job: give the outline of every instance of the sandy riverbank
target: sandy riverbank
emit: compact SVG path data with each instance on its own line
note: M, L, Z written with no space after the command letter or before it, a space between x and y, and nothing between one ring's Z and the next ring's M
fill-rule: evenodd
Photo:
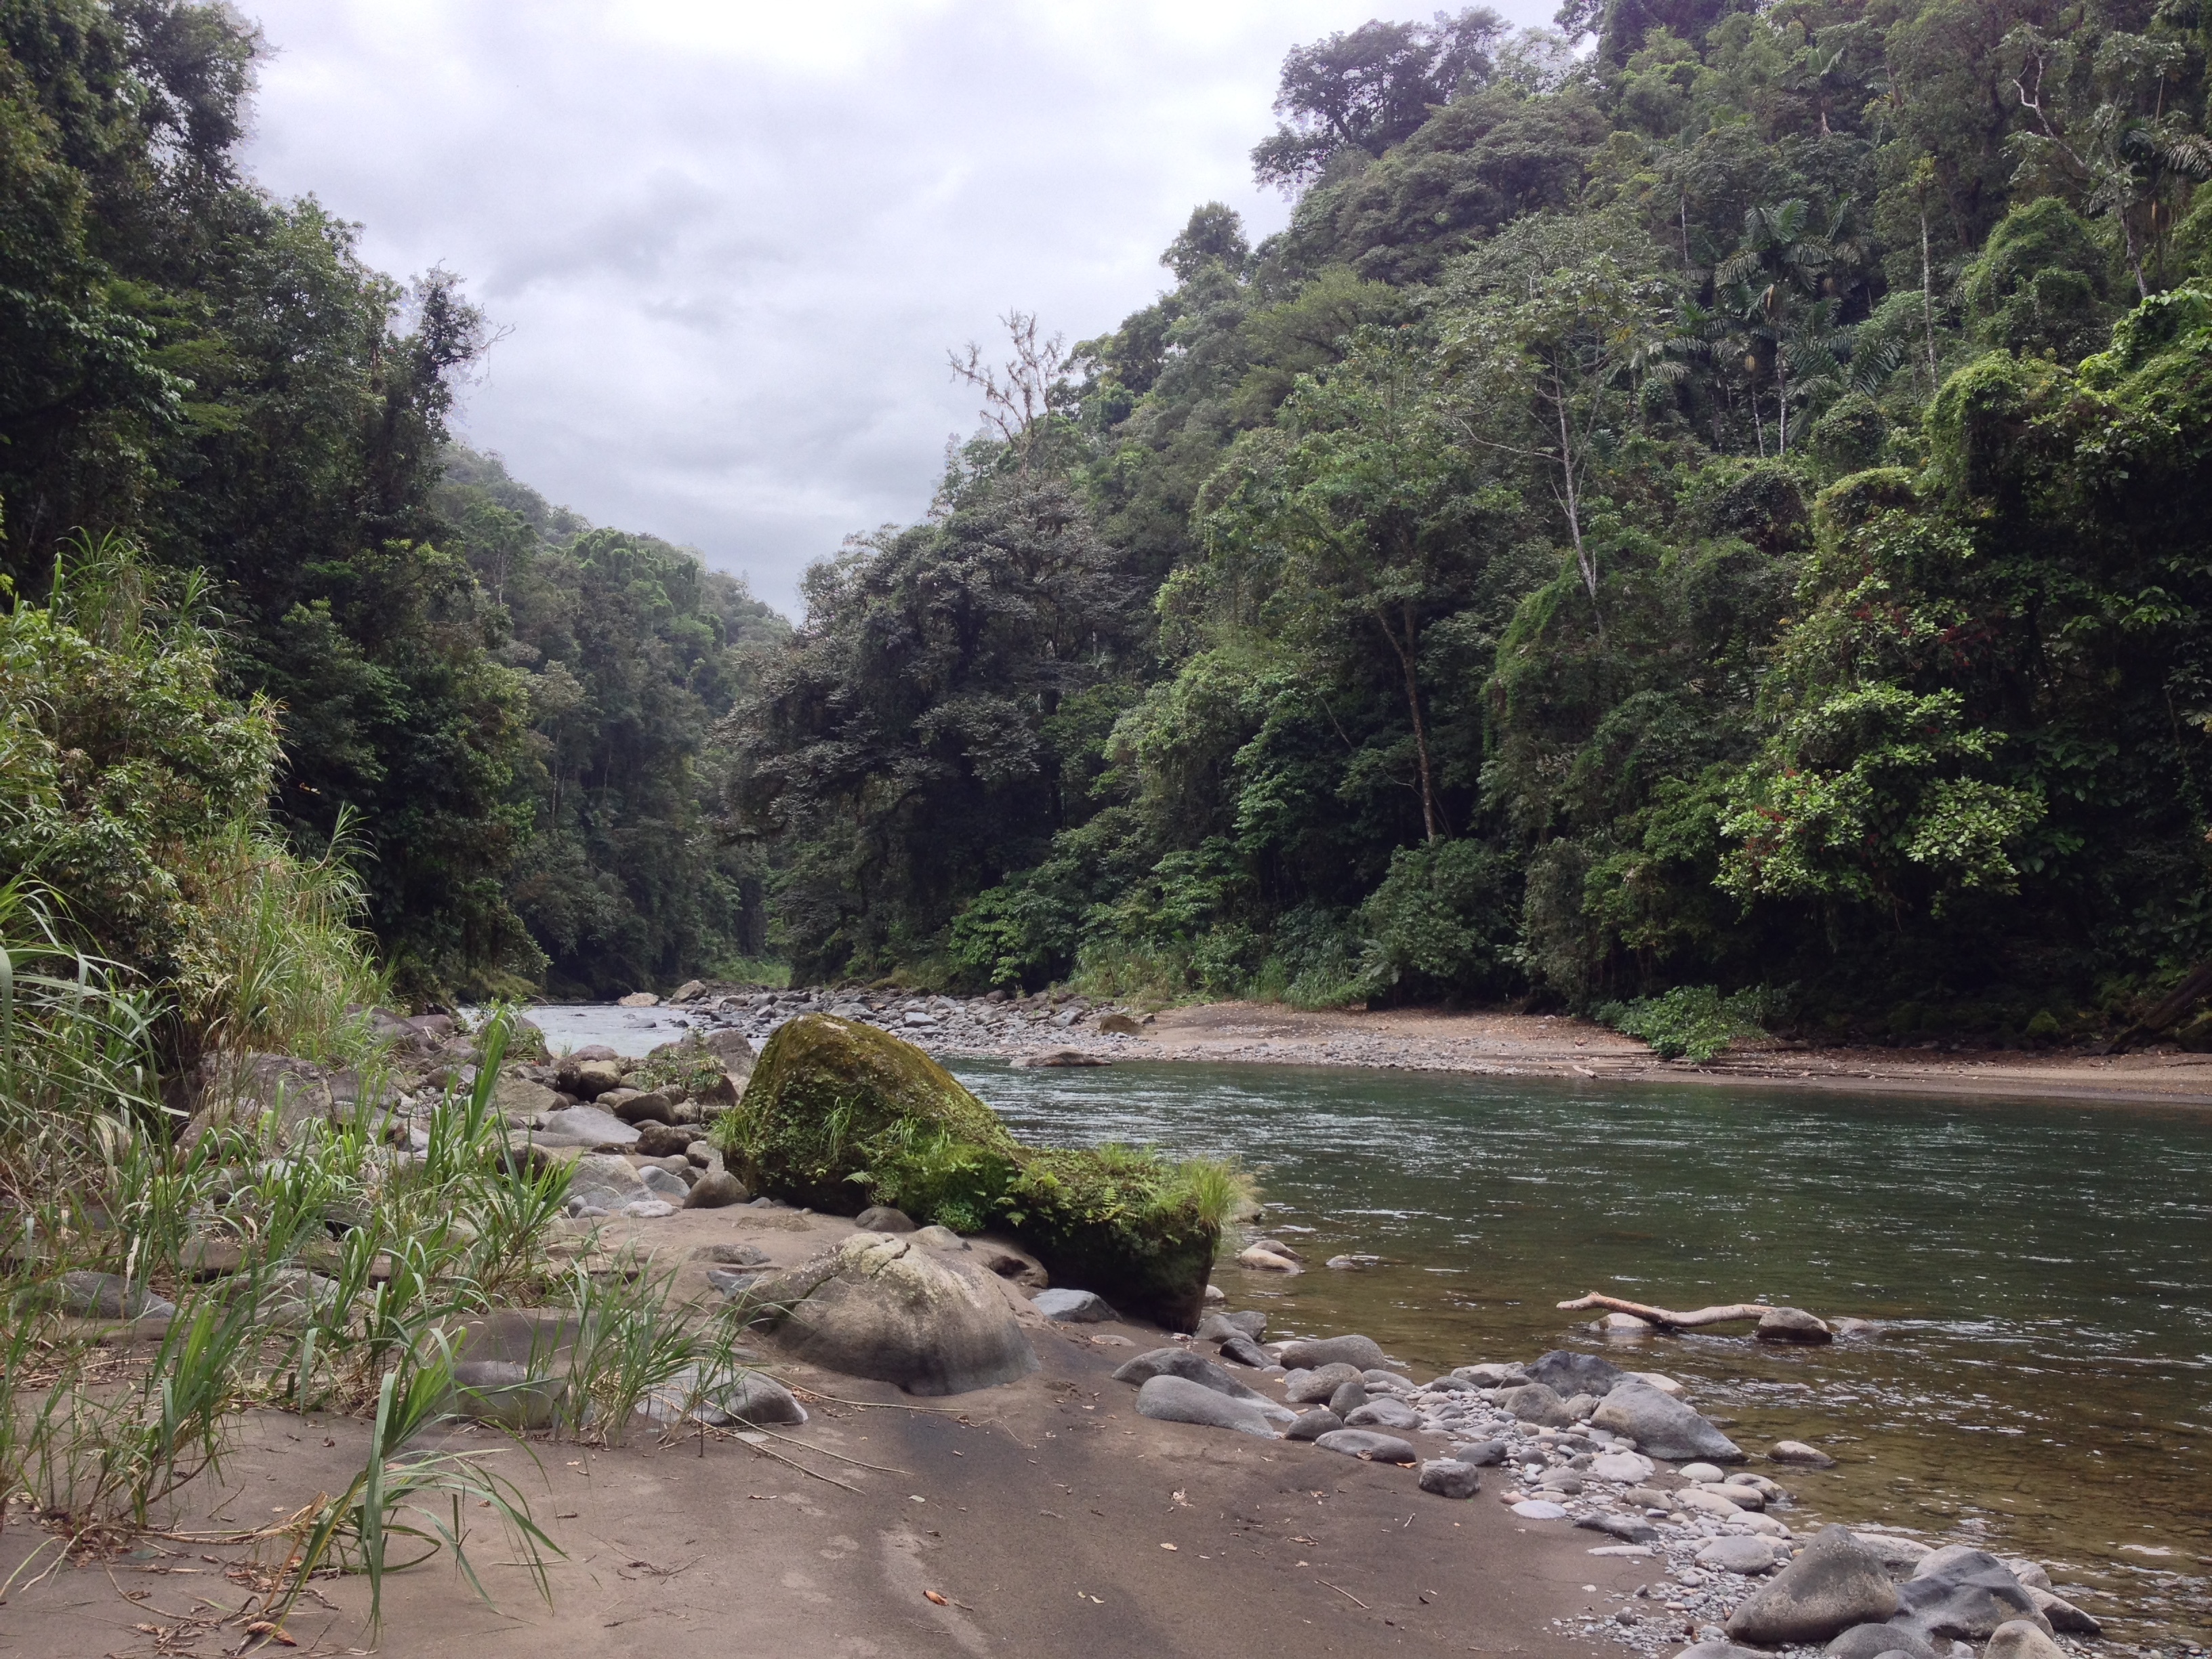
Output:
M1996 1095L2212 1107L2212 1055L2156 1050L2116 1056L1976 1049L1805 1048L1776 1044L1733 1051L1703 1066L1659 1060L1641 1042L1589 1022L1565 1017L1430 1011L1303 1012L1275 1005L1231 1001L1163 1011L1133 1035L1103 1035L1080 1023L1042 1042L945 1042L940 1053L1012 1054L1047 1048L1075 1048L1108 1060L1153 1060L1390 1067L1496 1075L1707 1082L1916 1093Z
M495 1613L437 1560L387 1580L381 1653L392 1656L767 1656L1182 1654L1276 1659L1287 1653L1594 1655L1604 1650L1563 1635L1552 1622L1616 1602L1663 1563L1589 1557L1590 1534L1518 1520L1489 1493L1457 1504L1419 1493L1413 1474L1320 1450L1139 1418L1112 1367L1164 1338L1147 1327L1052 1325L1023 1307L1042 1370L1022 1382L949 1400L913 1401L886 1387L776 1364L770 1368L805 1393L813 1420L764 1447L844 1484L813 1478L725 1432L602 1449L534 1441L526 1450L483 1430L455 1432L453 1446L488 1446L568 1558L554 1567L549 1612L483 1511L473 1541ZM240 1627L212 1622L249 1595L254 1550L155 1539L121 1559L80 1565L15 1589L0 1612L0 1652L28 1659L240 1651ZM346 1482L361 1465L367 1430L357 1419L269 1413L246 1417L222 1481L197 1488L176 1531L262 1523ZM692 1251L706 1243L748 1243L793 1262L852 1231L844 1220L741 1206L613 1228L681 1269L680 1291L710 1295ZM358 1653L368 1645L365 1583L320 1580L287 1624L301 1653ZM0 1533L0 1581L46 1535L17 1523Z

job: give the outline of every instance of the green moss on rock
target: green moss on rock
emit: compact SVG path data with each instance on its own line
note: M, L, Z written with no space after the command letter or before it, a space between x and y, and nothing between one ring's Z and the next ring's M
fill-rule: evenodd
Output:
M1120 1149L1040 1152L1018 1144L994 1111L920 1049L872 1026L828 1016L804 1015L781 1026L763 1051L742 1102L713 1132L730 1168L757 1192L831 1213L852 1214L877 1203L966 1232L1006 1228L1059 1279L1100 1293L1116 1305L1181 1329L1194 1327L1219 1237L1221 1171Z

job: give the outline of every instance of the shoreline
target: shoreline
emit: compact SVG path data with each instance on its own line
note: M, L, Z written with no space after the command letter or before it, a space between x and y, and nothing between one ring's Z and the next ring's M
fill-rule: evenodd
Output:
M994 1059L1022 1065L1168 1061L1438 1072L1470 1076L1759 1087L1942 1097L1978 1097L2108 1106L2163 1106L2191 1111L2212 1108L2212 1054L2183 1054L2165 1044L2117 1056L1929 1045L1911 1049L1759 1044L1734 1049L1703 1064L1662 1060L1640 1042L1576 1017L1418 1009L1371 1012L1299 1011L1279 1005L1235 1001L1188 1006L1148 1014L1126 1005L1067 996L1002 1000L811 990L701 997L654 1009L672 1029L656 1042L683 1035L681 1022L737 1030L762 1041L784 1019L802 1012L831 1012L889 1029L940 1059Z

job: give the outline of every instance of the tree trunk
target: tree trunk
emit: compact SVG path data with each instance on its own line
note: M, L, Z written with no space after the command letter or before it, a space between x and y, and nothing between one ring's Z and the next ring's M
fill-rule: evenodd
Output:
M1417 635L1413 606L1409 602L1403 606L1406 636L1402 643L1391 626L1387 613L1378 611L1376 620L1401 660L1408 709L1416 744L1425 840L1431 845L1443 838L1434 790L1431 764L1419 690L1415 653Z
M1923 271L1923 322L1929 381L1930 397L1935 393L1937 367L1932 319L1932 270L1928 221L1923 201L1920 211L1921 246Z
M1630 1315L1660 1327L1690 1328L1734 1322L1756 1321L1776 1310L1771 1305L1754 1304L1724 1304L1680 1312L1640 1304L1600 1293L1589 1293L1579 1298L1558 1304L1559 1310L1571 1311L1599 1309Z

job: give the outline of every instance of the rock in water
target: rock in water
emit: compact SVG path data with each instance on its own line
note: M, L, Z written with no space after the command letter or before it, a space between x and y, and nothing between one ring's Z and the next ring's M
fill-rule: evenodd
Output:
M1234 1379L1225 1370L1197 1354L1176 1347L1165 1347L1144 1352L1124 1363L1112 1373L1114 1379L1138 1386L1160 1375L1175 1376L1232 1398L1251 1401L1264 1401L1266 1397Z
M1616 1387L1600 1403L1591 1419L1595 1425L1635 1440L1640 1453L1668 1460L1705 1458L1720 1462L1744 1462L1745 1454L1720 1431L1690 1407L1642 1382L1626 1382Z
M1060 1322L1086 1323L1111 1322L1119 1316L1106 1301L1091 1291L1069 1289L1050 1289L1041 1291L1031 1298L1031 1306L1048 1318Z
M1984 1652L1983 1659L2069 1659L2064 1649L2033 1623L2019 1620L2004 1622L1993 1633Z
M1135 1407L1139 1415L1155 1419L1227 1429L1263 1438L1279 1438L1266 1407L1257 1401L1237 1400L1179 1376L1163 1374L1148 1378L1139 1389Z
M1565 1350L1549 1351L1526 1369L1529 1381L1547 1386L1563 1399L1586 1393L1601 1399L1628 1376L1625 1371L1599 1356Z
M945 1159L956 1159L981 1211L1018 1209L1024 1218L1015 1237L1060 1282L1088 1285L1125 1313L1184 1330L1196 1326L1219 1237L1218 1225L1188 1195L1138 1206L1116 1197L1123 1180L1090 1152L1023 1147L991 1109L921 1049L868 1024L810 1012L780 1025L758 1058L743 1099L716 1133L730 1170L757 1192L830 1213L850 1213L862 1203L862 1188L852 1177L867 1173L878 1192L895 1196L902 1170L895 1148L910 1142L937 1146Z
M1542 1426L1566 1427L1575 1421L1560 1396L1552 1388L1539 1382L1532 1382L1498 1391L1497 1404L1519 1420Z
M1824 1642L1855 1625L1888 1620L1899 1607L1899 1592L1879 1560L1842 1525L1824 1527L1793 1561L1735 1611L1725 1625L1729 1638L1764 1645Z
M1472 1498L1481 1490L1482 1478L1480 1471L1474 1466L1451 1459L1437 1459L1424 1462L1420 1468L1419 1484L1422 1491L1450 1499L1467 1499Z
M1252 1270L1295 1274L1301 1271L1297 1263L1290 1259L1253 1245L1240 1251L1236 1259L1237 1265Z
M1409 1443L1394 1437L1347 1427L1322 1434L1315 1442L1321 1449L1373 1462L1410 1465L1419 1461L1417 1452Z
M1377 1343L1361 1334L1314 1340L1299 1340L1284 1344L1279 1362L1288 1369L1316 1368L1341 1363L1353 1366L1358 1370L1382 1366L1388 1358Z
M1777 1308L1760 1316L1754 1331L1755 1339L1765 1341L1822 1345L1834 1340L1826 1323L1805 1310L1791 1308Z
M1037 1360L995 1279L968 1264L932 1255L903 1238L872 1233L852 1235L836 1249L788 1272L764 1278L753 1287L753 1296L769 1313L773 1340L793 1357L840 1373L890 1382L915 1395L955 1395L1014 1380L1038 1369Z
M2002 1623L2024 1620L2047 1633L2048 1625L2025 1586L1996 1557L1984 1552L1956 1547L1932 1553L1917 1565L1912 1577L1899 1587L1899 1607L1895 1620L1931 1638L1985 1639Z
M1837 1460L1808 1443L1795 1440L1784 1440L1775 1443L1768 1455L1772 1462L1822 1468L1832 1467Z
M2068 1601L2033 1583L2026 1586L2036 1608L2055 1632L2095 1637L2103 1634L2101 1623L2091 1614Z

